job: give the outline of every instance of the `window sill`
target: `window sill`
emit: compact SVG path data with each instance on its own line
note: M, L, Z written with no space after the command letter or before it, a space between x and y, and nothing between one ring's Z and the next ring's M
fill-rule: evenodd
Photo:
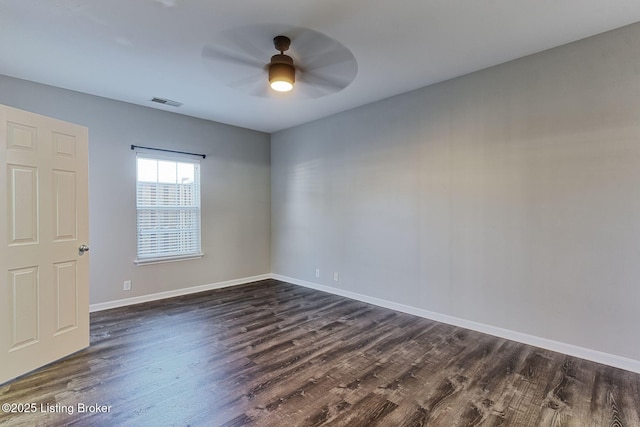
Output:
M193 254L177 256L164 257L152 258L138 259L134 260L134 264L139 265L145 265L165 263L184 261L195 260L203 258L204 254L199 252L198 254Z

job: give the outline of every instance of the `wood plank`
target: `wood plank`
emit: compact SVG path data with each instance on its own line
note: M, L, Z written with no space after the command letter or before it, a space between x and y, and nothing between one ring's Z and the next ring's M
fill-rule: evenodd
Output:
M633 373L309 289L273 280L264 281L95 313L91 317L91 347L68 358L0 386L0 403L34 403L50 407L97 403L112 406L109 413L0 413L0 425L104 425L277 426L526 426L640 426L640 375Z

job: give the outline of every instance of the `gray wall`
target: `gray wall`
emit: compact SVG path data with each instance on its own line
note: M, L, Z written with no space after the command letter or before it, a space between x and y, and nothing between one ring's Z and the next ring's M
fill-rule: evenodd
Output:
M0 103L79 124L89 128L89 196L91 258L90 297L93 304L270 273L270 150L269 135L253 131L51 87L0 75ZM133 265L136 253L135 172L135 153L129 149L131 144L189 151L208 154L201 164L202 200L202 248L205 256L202 260L140 266ZM129 293L122 290L124 280L133 280L133 289Z
M640 361L640 345L637 329L640 324L640 54L640 23L291 129L272 134L272 269L273 273L578 346ZM340 282L333 282L333 271L340 272ZM315 278L315 268L321 268L321 278Z

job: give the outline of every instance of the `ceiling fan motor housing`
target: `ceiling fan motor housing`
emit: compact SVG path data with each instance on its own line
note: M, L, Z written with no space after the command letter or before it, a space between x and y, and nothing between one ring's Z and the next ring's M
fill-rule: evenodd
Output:
M277 54L272 56L268 71L269 71L269 80L271 83L276 80L285 81L289 82L292 86L295 82L295 68L293 64L293 59L287 55L281 54Z

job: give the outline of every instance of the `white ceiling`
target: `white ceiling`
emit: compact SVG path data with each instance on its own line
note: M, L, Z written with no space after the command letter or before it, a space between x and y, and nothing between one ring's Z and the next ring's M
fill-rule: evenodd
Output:
M639 21L640 0L239 0L0 0L0 74L24 79L114 99L267 132L273 132L550 48ZM203 49L220 41L224 32L247 29L248 38L257 34L250 29L270 27L300 27L313 30L337 41L351 51L357 62L357 73L352 83L341 91L319 98L283 97L271 98L254 96L229 85L232 80L223 78L227 69L220 63L215 65L215 73L203 57ZM179 109L150 102L151 97L165 98L185 103ZM270 46L264 53L264 64L276 52ZM237 67L229 66L229 74L238 79Z

